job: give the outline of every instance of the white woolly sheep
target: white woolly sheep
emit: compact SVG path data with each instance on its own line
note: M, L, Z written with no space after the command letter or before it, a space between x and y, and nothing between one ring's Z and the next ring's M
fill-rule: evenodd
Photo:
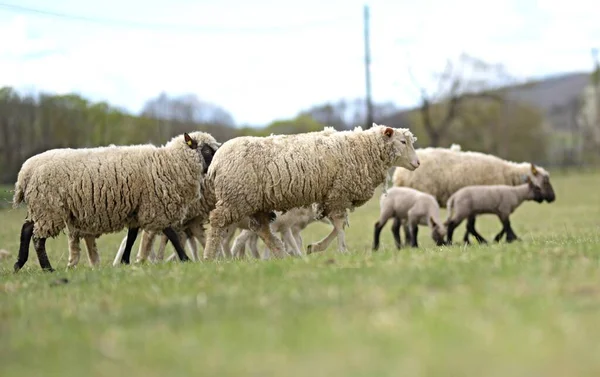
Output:
M32 175L38 167L47 163L51 163L62 156L67 155L71 156L76 155L82 158L86 155L110 148L116 147L112 144L104 147L75 149L71 148L59 148L45 151L29 158L24 162L20 170L18 180L21 187L27 187L27 186ZM67 232L69 252L69 256L68 267L73 267L78 263L80 256L80 238L84 238L86 245L89 264L96 267L100 261L95 240L101 234L85 235L73 230L72 232Z
M392 187L380 196L380 215L378 220L374 226L374 231L373 250L378 250L380 241L380 234L382 229L390 218L394 218L397 226L404 221L410 232L407 235L407 243L410 243L412 247L418 247L417 237L418 233L418 225L430 226L431 236L438 246L445 245L446 228L440 219L440 209L435 198L431 195L414 189L403 187ZM393 232L396 245L397 248L401 248L401 241L397 233Z
M352 131L333 132L330 128L320 132L262 137L239 137L225 142L216 153L207 174L206 178L212 189L207 190L207 195L212 195L216 207L210 214L210 228L207 234L207 246L204 251L204 259L213 259L226 228L247 216L251 218L251 229L256 231L267 247L278 257L283 256L283 244L270 230L268 211L284 211L317 203L322 214L330 219L334 228L330 234L322 240L307 247L307 254L324 250L334 238L338 238L338 251L346 252L344 229L347 219L347 210L364 205L372 196L375 188L385 181L387 170L393 166L400 166L414 171L419 165L419 161L414 151L413 144L416 139L408 129L397 129L373 124L372 128L364 131L359 127Z
M437 200L439 205L444 208L449 197L458 190L463 187L475 185L495 185L500 184L514 186L524 183L524 177L529 176L534 183L541 188L545 200L549 203L555 201L555 194L550 181L549 173L541 167L535 166L531 163L525 162L518 163L507 161L495 156L479 152L467 151L459 151L460 146L455 144L456 148L427 148L417 149L416 152L421 162L421 167L412 173L403 169L396 169L393 176L393 186L409 187L433 195Z
M52 162L38 166L25 183L20 172L15 188L13 203L15 209L22 201L28 205L28 214L22 228L19 255L14 267L15 272L21 269L28 259L29 244L32 237L42 270L53 271L45 250L45 243L47 238L56 236L66 227L70 233L86 236L116 232L127 226L128 236L126 248L130 250L140 228L163 231L175 246L181 260L188 260L172 227L184 219L190 203L201 196L200 185L214 153L216 142L208 133L195 132L192 137L187 134L175 137L164 146L144 145L92 148L84 154L76 153L63 153L53 156Z
M451 245L454 229L466 218L467 220L467 231L464 237L464 242L469 243L468 235L473 234L480 243L488 243L474 228L476 216L482 214L494 214L498 216L503 226L502 231L494 238L497 243L506 232L506 240L510 243L518 238L511 227L509 216L526 200L532 200L542 204L544 199L541 188L534 183L528 176L525 184L516 186L502 185L482 185L463 187L450 197L447 204L449 214L445 224L447 228L447 242Z

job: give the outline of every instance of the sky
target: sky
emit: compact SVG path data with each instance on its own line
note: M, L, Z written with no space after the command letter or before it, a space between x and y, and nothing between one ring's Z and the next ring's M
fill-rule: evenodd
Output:
M393 102L400 107L417 105L421 86L429 93L435 93L437 82L432 75L443 70L448 59L455 62L463 52L493 64L501 64L510 75L517 78L535 77L566 72L592 70L591 47L600 47L600 25L597 21L597 8L592 1L516 0L485 2L478 0L363 1L347 0L268 1L264 0L104 0L100 1L52 0L0 0L0 86L12 86L20 90L59 93L75 92L95 101L105 101L138 114L146 101L164 91L171 95L194 93L202 100L217 104L230 112L237 124L264 125L274 120L294 117L299 111L321 103L365 96L363 6L368 3L370 10L370 28L372 95L375 102ZM57 17L25 10L14 6L69 15Z

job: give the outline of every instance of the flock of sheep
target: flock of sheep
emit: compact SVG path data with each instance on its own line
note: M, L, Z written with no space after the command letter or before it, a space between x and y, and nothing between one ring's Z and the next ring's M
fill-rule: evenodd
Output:
M218 257L243 257L247 245L256 259L261 257L257 244L259 237L266 246L262 258L303 255L301 231L314 220L328 223L334 229L320 241L307 245L306 254L322 251L336 238L339 252L347 252L344 229L348 224L348 212L370 200L378 186L384 184L380 217L375 225L373 249L378 249L381 229L390 218L394 219L392 230L397 247L401 247L400 228L403 224L407 242L416 247L418 226L427 224L437 245L451 244L454 229L467 218L466 243L470 233L480 242L487 242L475 229L475 216L489 212L498 215L503 225L496 242L505 234L509 242L517 238L509 222L509 215L525 200L554 202L555 196L546 170L529 163L512 163L484 153L459 151L461 147L413 149L416 138L409 130L374 124L371 128L339 131L327 126L323 131L289 135L273 135L266 137L239 137L220 144L209 133L197 132L176 136L160 148L151 144L72 149L66 148L45 151L25 161L18 175L13 202L15 209L23 202L27 204L27 216L21 230L18 257L13 269L18 272L27 261L32 238L42 270L53 271L45 250L46 239L55 237L66 228L68 236L69 256L68 267L76 266L80 258L80 239L84 238L90 264L97 267L100 260L95 240L102 235L128 229L112 264L129 263L131 251L140 229L142 233L136 262L164 260L165 245L170 241L176 252L170 259L189 260L184 247L189 243L193 260L199 260L197 240L203 247L203 259L210 260ZM394 167L394 187L386 190L389 169ZM450 215L444 223L440 218L440 207L447 207ZM159 249L154 253L153 245L157 235L161 238ZM231 245L233 237L239 228L240 233Z

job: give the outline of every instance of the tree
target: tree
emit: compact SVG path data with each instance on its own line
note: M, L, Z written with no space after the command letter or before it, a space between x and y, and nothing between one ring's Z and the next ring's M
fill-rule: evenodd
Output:
M437 91L434 95L430 95L425 88L418 84L411 70L408 70L412 80L419 89L421 97L421 104L419 108L422 124L428 136L429 144L433 147L439 146L441 141L448 133L452 124L460 115L465 104L474 100L489 100L500 103L504 101L503 95L497 88L493 88L494 84L506 83L507 76L500 65L491 65L479 59L462 54L457 65L448 60L444 71L437 76L438 86ZM501 79L495 82L494 78Z
M200 100L195 94L187 94L177 97L170 98L164 91L155 98L147 101L142 110L141 115L147 117L163 120L168 120L184 122L189 122L205 124L215 124L229 126L234 126L234 120L230 113L225 110L221 107L212 103Z

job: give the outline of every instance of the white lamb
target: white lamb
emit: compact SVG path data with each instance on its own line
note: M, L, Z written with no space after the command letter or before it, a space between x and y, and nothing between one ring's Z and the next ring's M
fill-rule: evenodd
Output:
M474 228L476 216L482 214L494 214L498 216L503 226L502 231L496 235L495 239L498 243L506 232L506 240L510 243L518 238L511 227L509 216L526 200L532 200L542 204L544 198L541 188L534 183L528 176L525 184L516 186L500 185L467 186L459 190L449 198L447 205L449 216L444 224L447 228L447 243L452 245L452 238L454 230L463 220L467 218L467 230L464 236L464 243L470 243L468 237L472 233L480 243L488 243Z
M28 218L23 225L18 259L15 265L15 272L21 269L28 259L29 244L32 237L41 267L48 271L53 271L45 250L46 238L57 236L65 227L76 236L94 236L119 231L125 227L129 228L126 248L131 249L139 228L163 231L171 240L182 260L188 260L172 227L183 221L191 202L201 196L200 186L215 149L216 141L209 134L198 132L191 135L186 134L175 137L163 147L148 145L91 148L84 154L64 153L53 156L51 162L37 167L24 181L21 172L15 185L14 208L24 201L28 207Z
M330 219L334 228L330 234L322 240L307 247L307 254L326 249L330 242L337 237L339 252L347 252L344 230L347 219L347 210L361 206L371 198L375 188L383 183L388 169L396 165L412 170L417 169L419 162L412 145L416 139L408 129L396 129L374 124L371 129L336 132L329 130L292 135L281 135L265 137L239 137L225 142L216 153L207 174L208 185L212 185L212 189L207 190L207 195L214 195L215 208L210 215L210 228L207 234L207 246L204 251L204 259L213 259L226 228L247 216L251 216L251 227L277 257L283 256L283 244L270 229L268 212L273 211L284 211L317 203L322 214Z
M318 211L317 207L313 205L314 206L294 208L284 213L276 212L277 217L271 225L271 230L275 233L279 233L283 242L285 251L291 255L302 256L302 240L300 232L312 222L317 221ZM252 253L255 258L261 258L257 247L258 235L250 229L243 229L234 242L232 249L232 255L235 257L243 257L245 254L245 246L248 242ZM264 258L267 259L270 257L270 250L266 248ZM326 222L322 218L320 221Z
M380 198L380 213L379 220L375 223L374 230L373 250L378 250L381 230L390 218L394 218L396 227L404 221L409 230L407 234L407 243L410 243L412 247L418 247L417 237L418 231L418 225L429 226L432 238L438 246L445 245L446 228L440 219L440 209L435 198L431 195L414 189L402 187L393 187L387 190L387 194L382 194ZM397 248L401 248L401 241L398 232L393 231L395 243Z

